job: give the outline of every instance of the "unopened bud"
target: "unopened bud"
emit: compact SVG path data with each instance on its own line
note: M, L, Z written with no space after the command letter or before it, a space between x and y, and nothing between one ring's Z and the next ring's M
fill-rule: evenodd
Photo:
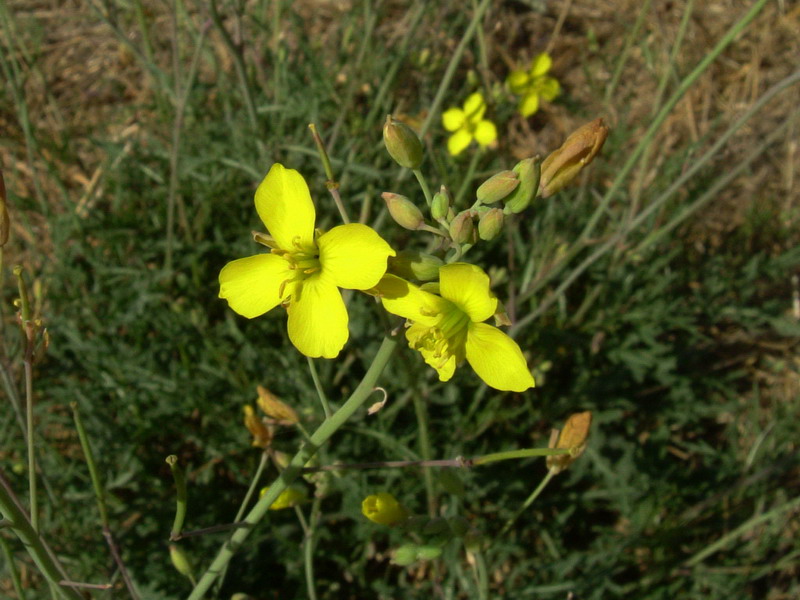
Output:
M183 549L178 545L174 544L170 544L169 547L170 558L173 565L180 574L192 580L193 580L193 572L191 562Z
M478 187L476 195L478 200L484 204L491 204L505 198L516 189L520 182L516 173L510 170L506 170L495 174Z
M481 239L487 241L494 239L502 230L504 218L503 210L497 208L493 208L482 214L478 224L478 234Z
M448 209L450 208L451 200L449 192L445 186L442 186L439 192L434 195L431 205L431 215L433 219L438 221L445 218L448 213Z
M521 161L512 169L517 175L520 182L519 186L503 200L506 214L517 214L525 210L533 200L536 194L538 188L540 175L541 163L539 157L532 157Z
M423 156L423 149L422 144L418 136L410 127L399 121L395 120L389 114L383 128L383 137L385 145L389 153L396 162L403 167L411 169L418 169L421 164Z
M269 508L269 510L279 510L294 507L306 501L308 497L305 488L298 486L289 486L279 494L279 495ZM269 486L260 489L260 497L263 497L269 491Z
M253 437L252 446L266 449L270 447L272 439L272 433L270 430L255 413L254 409L249 405L244 405L244 422L245 426Z
M376 523L390 526L395 525L407 519L409 515L408 511L389 493L383 492L378 494L367 496L362 503L362 514L370 520Z
M420 226L424 224L424 218L422 213L416 205L404 196L388 192L384 192L382 196L392 217L398 225L406 229L412 230L417 230Z
M589 410L584 412L572 414L567 420L558 438L555 448L571 450L568 454L548 456L546 460L547 467L552 471L559 473L567 468L584 452L592 420L592 414Z
M442 260L435 256L421 252L404 250L398 252L396 257L389 257L387 270L391 273L407 280L430 281L439 279L439 268L444 264Z
M542 164L541 178L539 187L541 197L546 199L562 189L577 176L582 169L591 162L601 149L608 135L609 128L603 123L603 119L599 118L581 127L570 135L561 147L549 155Z
M474 230L473 217L471 211L462 211L451 221L449 231L451 238L456 244L471 243L474 241Z

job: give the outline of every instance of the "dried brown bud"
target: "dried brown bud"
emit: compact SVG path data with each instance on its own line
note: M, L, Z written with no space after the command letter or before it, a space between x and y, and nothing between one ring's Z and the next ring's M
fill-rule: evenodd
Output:
M289 424L295 424L299 422L298 414L289 406L280 400L272 392L261 386L257 386L258 395L257 404L266 415L271 418Z
M546 462L548 468L556 473L559 473L569 467L584 451L589 433L592 419L592 415L590 411L572 414L567 420L559 436L555 447L561 449L567 449L571 452L567 454L548 456Z
M550 154L542 163L541 176L539 187L541 197L546 198L561 190L578 175L581 170L592 161L599 152L608 136L609 128L604 124L602 119L598 118L580 128L571 134L560 148Z

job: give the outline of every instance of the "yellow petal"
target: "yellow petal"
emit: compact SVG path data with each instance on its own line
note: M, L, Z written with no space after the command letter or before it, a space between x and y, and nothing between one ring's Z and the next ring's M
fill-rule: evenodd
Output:
M519 111L522 116L526 118L536 113L539 107L539 95L534 91L523 97L519 106Z
M315 211L306 182L296 170L286 168L276 162L255 192L255 203L258 214L279 247L286 250L295 250L298 246L307 250L314 250L314 239Z
M463 110L458 108L452 108L443 113L442 118L444 128L449 131L455 131L459 129L464 125L466 116Z
M542 53L535 57L531 64L530 75L533 78L543 75L549 71L552 65L552 58L546 53Z
M466 128L462 128L455 133L448 139L447 145L449 153L453 156L456 156L469 146L472 139L472 136Z
M507 79L507 83L511 92L517 95L521 95L526 92L530 83L530 77L526 71L516 70L511 72Z
M293 278L293 274L288 268L288 264L286 260L274 254L262 254L232 261L223 268L219 275L220 289L219 297L226 299L233 310L244 317L253 318L262 315L276 306L288 295L290 286L285 286L283 298L279 294L282 283L288 279Z
M374 287L379 281L386 271L388 257L397 254L372 228L362 224L348 224L335 227L318 238L318 242L322 272L324 277L341 288L362 290Z
M348 339L348 315L340 293L334 284L318 275L313 275L298 285L287 308L288 314L288 332L290 340L300 352L309 357L335 358L339 353Z
M475 92L466 99L464 106L464 111L466 114L466 120L470 123L476 124L482 119L486 109L486 104L481 93L479 92Z
M536 84L536 87L541 97L547 101L551 101L559 95L560 91L560 85L556 79L552 77L546 76L540 79Z
M499 390L521 392L527 390L535 385L519 346L508 336L493 326L482 323L470 323L466 343L466 359L481 379L489 386Z
M482 146L487 146L497 139L497 131L495 126L491 121L483 120L478 123L474 133L476 141Z
M449 302L440 297L422 290L416 286L394 275L386 274L376 287L385 310L391 313L428 326L432 326L438 322L438 314L449 310L452 306Z
M454 263L440 267L440 292L442 297L450 301L469 316L473 322L483 322L495 313L497 306L497 300L490 290L490 278L480 267L467 263Z

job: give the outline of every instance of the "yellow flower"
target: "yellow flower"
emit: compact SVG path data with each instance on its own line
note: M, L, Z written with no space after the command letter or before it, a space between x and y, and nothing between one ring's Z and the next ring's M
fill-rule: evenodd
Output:
M498 302L489 289L490 280L487 274L477 266L465 263L454 263L441 267L437 294L429 292L391 274L386 274L376 288L385 309L389 312L408 319L410 324L405 333L410 346L421 353L425 361L437 371L441 381L449 381L457 365L466 360L485 383L498 390L522 392L535 385L519 346L508 336L497 328L484 322L496 313Z
M462 108L451 108L443 113L442 119L445 129L454 133L448 140L448 150L452 156L456 156L469 146L473 138L482 148L497 140L497 133L495 125L490 121L483 118L486 108L486 104L480 92L475 92L467 98Z
M407 519L409 514L405 508L389 493L383 492L378 494L368 496L362 502L362 514L370 520L379 524L391 526Z
M552 66L552 59L548 54L544 53L534 58L528 70L513 70L507 79L507 83L512 93L522 96L519 107L519 111L523 117L528 117L534 114L539 108L540 98L550 102L560 94L560 85L555 78L546 74Z
M279 494L277 498L268 509L271 510L279 510L294 507L306 501L308 496L304 488L296 486L289 486ZM260 493L260 497L263 497L269 489L269 485L261 489Z
M363 224L350 224L338 226L325 233L315 230L315 211L306 182L298 172L275 163L254 194L256 209L270 235L266 242L272 252L231 261L220 272L220 297L226 299L234 311L247 318L260 316L281 303L288 309L288 337L300 352L310 357L335 358L348 340L348 314L338 288L364 290L374 287L386 270L388 257L396 254L374 230Z

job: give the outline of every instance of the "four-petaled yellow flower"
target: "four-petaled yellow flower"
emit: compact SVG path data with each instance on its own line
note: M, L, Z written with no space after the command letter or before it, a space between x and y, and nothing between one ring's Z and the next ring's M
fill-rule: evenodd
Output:
M536 385L519 346L508 336L497 328L484 322L495 314L498 302L490 290L489 276L477 266L465 263L455 263L441 266L437 296L391 274L386 274L376 288L385 309L389 312L408 319L410 324L405 333L410 346L421 353L425 361L437 371L441 381L449 381L457 365L466 360L485 383L498 390L522 392Z
M540 98L550 102L560 94L560 85L554 77L547 75L552 65L552 59L548 54L542 53L534 58L528 70L516 70L511 72L507 79L508 86L513 93L522 97L519 106L519 112L526 118L534 114L539 108Z
M442 119L445 129L454 133L448 140L447 147L451 155L456 156L469 146L473 139L482 147L488 146L497 139L497 131L495 125L490 121L483 118L486 110L486 104L481 92L475 92L467 98L462 108L451 108L443 113Z
M310 357L335 358L348 340L348 313L338 288L366 290L374 287L386 272L388 256L394 256L395 252L374 230L363 224L350 224L337 226L324 233L315 230L315 210L306 182L298 172L275 163L254 194L256 209L270 235L267 242L272 252L231 261L220 272L220 297L225 298L234 311L248 318L260 316L281 303L288 309L288 337L300 352Z

